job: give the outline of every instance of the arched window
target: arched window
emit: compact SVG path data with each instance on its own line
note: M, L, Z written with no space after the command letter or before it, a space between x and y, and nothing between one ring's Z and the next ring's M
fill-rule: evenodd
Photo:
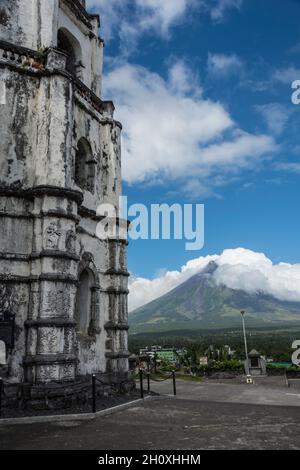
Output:
M85 138L81 138L78 142L76 151L75 166L75 182L81 189L94 193L95 175L95 165L96 163L93 157L91 147L89 143Z
M93 274L86 268L80 275L79 279L79 283L77 291L75 313L75 320L77 324L77 331L84 334L88 334L91 320L92 311L93 293L92 289L94 284Z
M65 28L61 28L58 32L57 43L57 47L61 50L66 53L67 57L67 62L66 67L67 71L72 74L77 76L79 71L82 66L81 61L81 48L80 44L76 38L67 30Z
M6 365L6 346L4 342L2 341L0 341L0 365Z

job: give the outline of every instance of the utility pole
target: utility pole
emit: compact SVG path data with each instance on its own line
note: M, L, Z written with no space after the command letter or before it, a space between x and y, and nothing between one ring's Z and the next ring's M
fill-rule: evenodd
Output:
M247 376L251 374L249 372L248 357L247 339L246 337L245 320L244 321L245 310L244 312L242 309L241 314L243 327L244 343L245 348L246 364L246 372Z

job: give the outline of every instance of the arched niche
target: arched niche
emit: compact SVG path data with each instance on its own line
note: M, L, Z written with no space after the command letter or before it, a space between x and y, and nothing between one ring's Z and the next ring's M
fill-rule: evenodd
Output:
M96 163L93 157L92 150L90 145L88 141L83 136L77 143L75 162L75 183L82 189L90 192L94 194L95 187L95 183Z
M79 265L78 284L76 297L74 318L77 325L77 332L86 335L94 336L95 334L99 333L99 313L98 309L99 303L99 284L98 273L94 263L92 255L85 252Z
M72 75L79 76L82 65L81 58L82 60L82 51L81 46L78 40L65 28L59 28L57 36L57 47L61 50L66 53L67 57L67 61L66 66L67 71L71 73Z
M77 332L84 334L88 334L92 316L93 298L93 292L94 280L92 272L88 269L84 269L80 274L78 282L77 294L76 298L75 319L77 326Z

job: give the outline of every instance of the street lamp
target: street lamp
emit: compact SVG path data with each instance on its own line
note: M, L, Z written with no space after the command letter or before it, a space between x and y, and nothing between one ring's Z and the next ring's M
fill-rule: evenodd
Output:
M244 341L245 350L246 362L246 373L248 377L250 375L249 371L248 360L248 354L247 343L246 334L245 323L244 319L245 311L242 310L240 313L241 313L243 327Z

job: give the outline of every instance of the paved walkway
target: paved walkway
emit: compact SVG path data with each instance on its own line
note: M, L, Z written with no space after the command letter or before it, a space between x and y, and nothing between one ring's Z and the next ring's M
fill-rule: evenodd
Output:
M70 449L119 450L134 449L139 450L160 450L239 449L300 449L300 396L299 391L273 385L250 386L235 384L208 383L198 384L179 381L178 386L178 398L170 397L152 401L146 401L140 405L110 416L89 421L0 427L0 449ZM157 384L162 392L165 386L168 394L172 389L172 384L168 383Z
M203 402L210 401L225 403L238 403L243 404L285 406L300 406L300 389L292 387L288 388L285 383L285 380L281 377L268 377L264 378L256 378L251 386L243 382L239 379L238 381L230 380L217 381L213 380L206 380L201 383L181 381L177 381L177 398ZM158 393L172 395L173 391L172 381L157 382L151 381L151 389Z

